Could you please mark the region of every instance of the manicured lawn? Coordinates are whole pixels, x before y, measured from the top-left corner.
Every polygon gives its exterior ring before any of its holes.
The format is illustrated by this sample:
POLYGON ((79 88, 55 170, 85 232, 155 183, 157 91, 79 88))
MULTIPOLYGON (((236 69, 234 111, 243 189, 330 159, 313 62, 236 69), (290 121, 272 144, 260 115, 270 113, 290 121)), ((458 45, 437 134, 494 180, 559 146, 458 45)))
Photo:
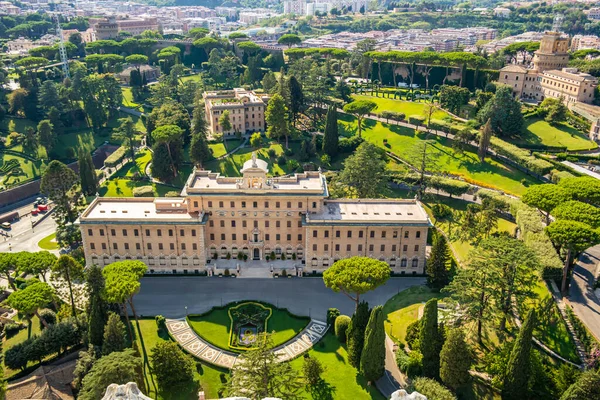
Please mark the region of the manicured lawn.
MULTIPOLYGON (((135 187, 151 185, 146 181, 135 181, 123 178, 112 178, 104 183, 99 189, 100 196, 105 197, 133 197, 133 190, 135 187)), ((168 191, 178 191, 178 189, 169 186, 157 184, 151 184, 154 188, 154 193, 156 197, 164 196, 168 191)))
POLYGON ((220 143, 213 144, 209 144, 209 146, 212 150, 212 154, 214 158, 220 157, 226 154, 234 149, 240 145, 242 141, 238 139, 231 139, 220 143))
POLYGON ((431 298, 444 298, 445 294, 436 293, 424 286, 418 286, 402 291, 387 301, 384 306, 383 311, 386 316, 385 325, 385 331, 395 339, 400 342, 404 342, 408 325, 418 319, 418 309, 431 298))
POLYGON ((552 350, 563 357, 573 362, 579 363, 580 362, 573 339, 571 337, 557 307, 554 302, 550 303, 551 307, 548 309, 542 309, 543 306, 548 304, 547 300, 552 296, 547 287, 542 281, 538 281, 537 285, 534 289, 535 297, 531 297, 526 300, 522 306, 521 317, 524 318, 526 311, 532 307, 538 308, 538 323, 534 332, 535 337, 541 341, 552 350))
MULTIPOLYGON (((207 314, 202 316, 188 316, 188 322, 194 331, 209 342, 222 349, 236 351, 229 349, 229 341, 231 322, 228 313, 229 306, 224 308, 215 308, 207 314)), ((272 333, 273 346, 276 346, 286 342, 298 334, 309 322, 310 318, 301 318, 290 315, 287 311, 271 307, 272 314, 267 323, 267 331, 272 333)))
MULTIPOLYGON (((427 116, 428 109, 425 103, 404 101, 366 95, 353 95, 352 97, 358 100, 371 100, 378 104, 378 108, 374 112, 379 114, 384 111, 388 111, 401 112, 405 114, 407 118, 411 115, 416 115, 427 116)), ((432 119, 442 119, 450 115, 445 112, 437 109, 432 115, 432 119)))
MULTIPOLYGON (((436 172, 442 173, 446 172, 463 177, 466 181, 483 186, 499 189, 511 194, 520 195, 527 188, 520 181, 524 179, 527 184, 539 183, 531 177, 515 169, 488 158, 482 164, 474 152, 466 151, 461 154, 456 153, 451 147, 452 141, 441 137, 431 136, 433 150, 432 154, 437 155, 436 172)), ((416 135, 413 129, 387 124, 372 120, 365 120, 362 135, 367 140, 387 151, 391 151, 407 161, 414 154, 417 144, 425 138, 425 133, 420 133, 416 135), (388 147, 383 144, 383 139, 387 139, 388 147)), ((355 130, 356 123, 354 117, 347 115, 343 115, 339 118, 350 131, 355 130)))
MULTIPOLYGON (((0 153, 0 166, 14 159, 20 164, 17 168, 20 168, 22 172, 17 174, 13 171, 11 175, 7 176, 0 173, 0 181, 2 185, 12 184, 24 181, 28 179, 41 176, 46 164, 40 160, 36 161, 32 161, 17 155, 2 153, 0 153)), ((12 148, 17 151, 21 151, 22 150, 20 146, 12 148)))
MULTIPOLYGON (((12 347, 26 340, 32 336, 40 334, 39 319, 34 315, 31 320, 31 331, 27 326, 27 320, 21 320, 26 326, 26 328, 21 330, 15 335, 9 338, 5 337, 3 341, 2 350, 5 352, 12 347)), ((4 378, 9 378, 14 375, 20 372, 20 370, 12 370, 5 366, 4 367, 4 378)), ((28 363, 28 367, 34 365, 34 363, 28 363)), ((17 320, 19 318, 14 318, 17 320)))
POLYGON ((202 75, 200 74, 194 74, 196 75, 192 75, 179 78, 181 82, 193 81, 200 82, 202 79, 202 75))
POLYGON ((126 107, 130 108, 135 109, 142 112, 144 111, 142 105, 134 101, 131 87, 121 87, 122 92, 123 96, 123 100, 122 104, 126 107))
MULTIPOLYGON (((349 364, 346 348, 337 339, 332 333, 329 333, 308 352, 309 356, 318 359, 325 369, 322 378, 324 382, 316 388, 312 389, 307 386, 302 396, 307 399, 334 399, 344 400, 348 399, 359 400, 363 400, 371 399, 382 400, 386 398, 376 389, 375 385, 367 386, 367 381, 357 370, 349 364)), ((304 361, 304 357, 299 357, 290 362, 292 366, 301 373, 304 361)))
MULTIPOLYGON (((234 154, 224 159, 210 161, 204 166, 206 170, 210 170, 214 172, 219 172, 223 175, 228 176, 241 176, 240 171, 245 161, 250 160, 253 151, 257 151, 257 157, 268 162, 269 166, 269 175, 278 176, 288 174, 293 172, 288 168, 286 164, 279 164, 276 158, 284 153, 284 145, 272 141, 271 144, 265 146, 258 150, 249 147, 245 147, 239 150, 234 154), (272 159, 268 158, 268 149, 273 149, 276 153, 276 157, 272 159)), ((290 142, 290 147, 294 155, 285 158, 289 160, 297 157, 300 149, 300 142, 290 142)))
POLYGON ((59 247, 56 241, 56 233, 53 233, 39 241, 38 244, 39 247, 45 250, 57 250, 59 247))
POLYGON ((526 121, 526 129, 524 133, 518 137, 513 139, 516 144, 521 144, 551 146, 565 146, 570 151, 586 150, 593 149, 598 147, 596 143, 590 140, 586 136, 576 129, 565 123, 561 123, 552 125, 542 119, 531 118, 526 121))
MULTIPOLYGON (((7 116, 7 117, 0 121, 0 130, 4 131, 13 132, 24 133, 26 127, 31 127, 35 128, 38 126, 35 122, 28 119, 20 118, 12 118, 7 116)), ((2 136, 6 136, 6 132, 1 132, 2 136)))
MULTIPOLYGON (((159 343, 165 341, 170 341, 168 334, 159 334, 156 323, 154 319, 140 319, 139 326, 135 331, 139 338, 139 343, 144 361, 144 373, 146 385, 149 390, 143 390, 149 397, 157 399, 184 399, 188 400, 197 399, 197 393, 188 397, 179 396, 178 394, 173 394, 169 397, 165 397, 160 394, 157 385, 156 380, 150 371, 150 357, 152 349, 159 343)), ((216 398, 220 397, 218 392, 223 386, 220 379, 220 374, 224 373, 228 375, 227 371, 216 368, 203 363, 200 372, 196 371, 195 375, 195 379, 199 381, 202 389, 205 392, 206 398, 216 398)), ((198 359, 194 359, 198 364, 198 359)))
POLYGON ((594 149, 598 147, 596 143, 588 139, 588 137, 576 129, 564 123, 552 125, 542 119, 531 118, 526 120, 526 129, 520 136, 513 139, 515 144, 539 145, 548 146, 565 146, 570 151, 587 150, 594 149))
POLYGON ((147 165, 152 159, 152 153, 146 149, 136 154, 135 160, 135 164, 130 162, 123 166, 116 175, 119 177, 131 177, 138 173, 144 176, 147 165))

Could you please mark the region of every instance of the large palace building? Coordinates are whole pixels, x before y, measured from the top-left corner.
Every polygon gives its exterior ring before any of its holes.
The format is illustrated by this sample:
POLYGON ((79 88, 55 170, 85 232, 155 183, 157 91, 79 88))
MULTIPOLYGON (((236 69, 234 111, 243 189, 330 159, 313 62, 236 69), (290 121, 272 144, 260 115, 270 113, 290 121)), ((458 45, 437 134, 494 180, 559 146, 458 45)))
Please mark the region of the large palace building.
POLYGON ((395 273, 418 274, 424 273, 427 235, 430 222, 421 204, 415 200, 361 199, 329 200, 326 180, 320 172, 307 172, 284 177, 268 177, 268 164, 254 156, 243 164, 242 177, 224 177, 209 171, 197 170, 192 173, 178 198, 95 198, 79 219, 87 263, 104 266, 118 260, 133 259, 144 261, 151 272, 192 274, 214 269, 216 265, 229 265, 260 262, 273 265, 283 258, 301 272, 322 271, 339 259, 354 256, 367 256, 386 261, 395 273))

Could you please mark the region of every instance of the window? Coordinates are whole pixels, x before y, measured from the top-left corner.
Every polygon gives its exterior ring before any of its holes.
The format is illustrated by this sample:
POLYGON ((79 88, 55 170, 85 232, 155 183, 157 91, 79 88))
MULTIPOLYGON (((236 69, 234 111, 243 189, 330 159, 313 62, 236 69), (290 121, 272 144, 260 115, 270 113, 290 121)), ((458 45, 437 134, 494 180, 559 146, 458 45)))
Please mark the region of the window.
POLYGON ((114 250, 118 250, 118 244, 117 243, 113 243, 113 248, 114 250))
POLYGON ((302 226, 302 222, 300 219, 298 222, 298 228, 301 228, 302 226))
POLYGON ((243 234, 243 241, 246 241, 247 239, 247 234, 243 234))
POLYGON ((287 228, 291 228, 292 223, 290 222, 292 221, 287 221, 287 228))
POLYGON ((147 248, 148 250, 152 250, 152 244, 151 243, 147 243, 147 248))
POLYGON ((363 231, 359 231, 358 233, 358 237, 361 238, 363 238, 363 231))
POLYGON ((280 228, 280 221, 276 221, 276 228, 280 228))
POLYGON ((324 247, 324 251, 327 252, 329 251, 329 247, 328 244, 325 244, 324 247))
POLYGON ((352 236, 352 231, 347 231, 347 238, 351 238, 352 236))
POLYGON ((244 201, 241 202, 241 207, 244 208, 246 208, 246 202, 244 201))
POLYGON ((258 207, 258 203, 259 202, 255 201, 253 203, 253 208, 257 208, 258 207))
POLYGON ((270 240, 270 235, 269 234, 265 234, 265 240, 268 241, 270 240))
POLYGON ((219 201, 219 208, 223 208, 224 206, 223 201, 219 201))
POLYGON ((90 243, 90 246, 91 250, 95 250, 95 244, 94 243, 90 243))
POLYGON ((276 241, 280 241, 280 234, 276 234, 276 241))
POLYGON ((312 204, 312 208, 315 209, 317 208, 317 202, 313 202, 312 204))
POLYGON ((208 201, 208 207, 211 208, 212 208, 212 201, 208 201))
POLYGON ((302 234, 298 234, 298 241, 302 241, 302 234))
POLYGON ((329 231, 325 230, 327 231, 324 231, 324 236, 325 238, 329 238, 329 231))
POLYGON ((408 245, 403 245, 403 250, 404 252, 408 251, 408 245))
POLYGON ((181 250, 184 251, 186 250, 186 245, 187 244, 183 243, 181 245, 181 250))
POLYGON ((173 230, 171 229, 169 229, 168 232, 169 237, 172 237, 173 235, 173 230))
POLYGON ((215 221, 211 220, 209 222, 209 227, 214 227, 214 222, 215 221))
POLYGON ((382 231, 381 234, 381 238, 386 238, 386 231, 382 231))
POLYGON ((276 208, 280 208, 280 202, 276 202, 276 208))
POLYGON ((392 252, 396 252, 397 248, 397 245, 392 245, 392 252))
MULTIPOLYGON (((313 230, 313 238, 317 238, 318 236, 318 232, 317 230, 313 230)), ((328 233, 326 230, 325 232, 325 237, 329 236, 328 235, 328 233)))
POLYGON ((313 251, 317 251, 317 244, 313 244, 313 251))
POLYGON ((225 226, 225 222, 226 221, 222 220, 220 222, 220 227, 224 228, 225 226))
POLYGON ((247 227, 247 223, 244 219, 244 221, 242 221, 242 227, 245 228, 247 227))
POLYGON ((405 231, 404 234, 404 238, 409 238, 409 231, 405 231))
POLYGON ((298 202, 298 208, 302 209, 303 205, 303 203, 302 202, 298 202))
POLYGON ((374 231, 370 231, 370 238, 374 238, 375 236, 375 232, 374 231))
POLYGON ((129 250, 129 244, 128 243, 124 243, 124 248, 125 250, 129 250))
POLYGON ((369 246, 369 251, 372 252, 374 251, 374 245, 372 244, 370 245, 369 246))
POLYGON ((292 208, 291 202, 289 200, 287 203, 287 207, 288 209, 292 208))
POLYGON ((192 250, 196 251, 197 249, 197 245, 198 244, 194 243, 192 245, 192 250))
POLYGON ((253 224, 254 228, 258 228, 258 221, 256 220, 252 222, 254 223, 253 224))
POLYGON ((347 246, 346 251, 349 252, 351 251, 351 244, 347 244, 347 246))
POLYGON ((420 231, 416 231, 416 236, 417 240, 419 237, 420 239, 421 233, 420 231))
POLYGON ((235 208, 235 202, 233 201, 230 202, 230 207, 233 208, 235 208))
POLYGON ((185 233, 183 229, 180 229, 180 237, 184 237, 185 235, 185 233))
POLYGON ((136 243, 136 250, 140 250, 141 248, 140 243, 136 243))
POLYGON ((88 229, 88 236, 93 236, 93 230, 92 229, 88 229))
POLYGON ((159 245, 159 250, 163 250, 163 245, 164 244, 160 243, 159 243, 158 247, 159 245))
POLYGON ((412 262, 412 268, 417 268, 418 266, 418 259, 413 259, 412 262))
POLYGON ((362 252, 363 251, 363 247, 362 244, 359 244, 358 247, 358 252, 362 252))
POLYGON ((380 250, 382 252, 386 251, 385 250, 385 246, 386 245, 382 244, 380 250))
POLYGON ((134 229, 134 236, 137 237, 139 236, 139 231, 138 229, 134 229))
POLYGON ((102 229, 99 230, 100 236, 104 236, 104 230, 102 229))
POLYGON ((213 241, 215 240, 215 237, 213 233, 211 233, 210 236, 210 240, 213 241))
POLYGON ((397 238, 398 236, 398 231, 393 231, 393 238, 397 238))
POLYGON ((338 244, 335 245, 335 250, 336 252, 340 250, 340 245, 338 244))
POLYGON ((291 234, 287 234, 287 240, 290 241, 291 241, 291 234))
POLYGON ((340 238, 341 233, 338 229, 335 233, 335 237, 338 238, 340 238))
POLYGON ((111 236, 116 236, 116 234, 115 229, 111 229, 111 236))
POLYGON ((191 234, 194 238, 196 235, 196 230, 194 229, 191 230, 191 234))
POLYGON ((235 241, 237 240, 237 238, 236 234, 232 234, 232 240, 235 241))
POLYGON ((198 202, 196 201, 194 201, 193 204, 196 209, 198 206, 198 202))
POLYGON ((107 247, 105 243, 102 243, 102 246, 101 246, 104 251, 105 249, 106 251, 107 247))
POLYGON ((264 206, 267 210, 269 207, 269 202, 267 201, 265 201, 264 206))
POLYGON ((402 259, 401 262, 400 267, 405 268, 407 267, 407 261, 406 259, 402 259))
POLYGON ((221 240, 223 241, 227 240, 224 238, 226 237, 225 234, 221 234, 221 240))

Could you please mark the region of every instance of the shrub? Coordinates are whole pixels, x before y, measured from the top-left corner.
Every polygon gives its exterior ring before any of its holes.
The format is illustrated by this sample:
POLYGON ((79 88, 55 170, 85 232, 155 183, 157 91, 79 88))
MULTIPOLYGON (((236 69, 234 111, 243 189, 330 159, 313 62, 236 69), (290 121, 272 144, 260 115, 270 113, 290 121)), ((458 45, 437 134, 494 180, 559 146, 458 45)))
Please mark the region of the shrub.
POLYGON ((247 261, 248 257, 248 255, 246 254, 243 255, 243 260, 246 261, 247 261))
POLYGON ((514 145, 504 141, 496 137, 491 138, 490 146, 497 154, 502 155, 537 174, 542 175, 549 173, 552 169, 553 165, 549 162, 545 160, 536 158, 535 156, 531 155, 529 151, 520 148, 514 145))
POLYGON ((408 117, 408 123, 418 126, 424 125, 423 124, 426 118, 420 115, 411 115, 409 116, 408 117))
POLYGON ((226 256, 227 261, 228 260, 231 259, 231 253, 228 252, 226 256))
POLYGON ((161 331, 165 329, 166 329, 166 319, 165 317, 161 315, 157 315, 156 317, 155 315, 155 321, 157 325, 158 330, 161 331))
MULTIPOLYGON (((287 273, 286 269, 283 269, 281 273, 282 278, 283 277, 287 277, 287 273)), ((283 257, 283 254, 282 255, 283 257)))
POLYGON ((230 276, 230 271, 227 267, 224 271, 223 275, 226 276, 230 276))
POLYGON ((133 196, 136 197, 154 197, 154 193, 153 188, 152 186, 141 186, 133 189, 133 196))
POLYGON ((297 160, 293 159, 289 159, 287 162, 286 166, 288 169, 288 170, 292 171, 292 172, 297 170, 300 166, 299 162, 297 160))
POLYGON ((345 344, 347 337, 347 331, 351 320, 349 316, 343 315, 339 315, 335 320, 335 334, 340 342, 345 344))
POLYGON ((280 165, 286 165, 287 161, 287 158, 283 154, 279 156, 278 155, 276 162, 280 165))
POLYGON ((276 151, 274 149, 270 149, 267 151, 268 157, 272 159, 276 157, 277 155, 276 151))
POLYGON ((416 391, 423 395, 428 399, 437 400, 456 400, 456 396, 449 390, 444 386, 436 381, 432 379, 419 377, 414 380, 412 384, 414 391, 416 391))
POLYGON ((24 328, 24 325, 19 324, 15 323, 8 323, 4 325, 4 332, 7 338, 9 338, 17 334, 20 330, 24 328))
POLYGON ((315 385, 319 383, 321 379, 321 375, 324 371, 323 367, 318 359, 311 357, 304 358, 303 370, 303 374, 307 384, 310 385, 315 385))
POLYGON ((402 349, 398 349, 396 353, 396 362, 400 371, 404 373, 409 377, 414 377, 420 375, 422 372, 422 360, 423 356, 418 350, 414 350, 409 353, 411 354, 406 354, 402 349))
POLYGON ((340 140, 338 144, 338 148, 339 152, 344 153, 350 153, 354 151, 364 140, 362 137, 354 136, 353 136, 349 138, 344 138, 340 140))
POLYGON ((455 196, 460 196, 468 192, 470 188, 470 184, 469 183, 453 179, 438 177, 440 176, 434 176, 429 179, 429 184, 432 189, 438 190, 442 190, 450 194, 450 197, 455 196))
POLYGON ((340 315, 340 313, 339 309, 335 308, 329 308, 327 312, 327 323, 331 325, 335 323, 336 318, 340 315))
POLYGON ((238 251, 237 258, 239 260, 240 260, 244 258, 244 253, 240 251, 239 253, 238 251))
POLYGON ((567 316, 572 325, 576 335, 580 342, 581 342, 587 353, 591 353, 596 348, 600 348, 600 344, 589 332, 586 327, 580 319, 575 315, 570 306, 566 305, 565 309, 567 316))
MULTIPOLYGON (((56 323, 57 321, 57 317, 55 312, 49 309, 43 309, 39 311, 39 316, 45 320, 48 325, 52 325, 56 323)), ((45 328, 41 320, 39 322, 40 330, 42 330, 45 328)))
POLYGON ((107 157, 104 163, 107 167, 114 167, 120 163, 124 158, 127 153, 127 148, 123 146, 121 146, 111 154, 107 157))
POLYGON ((165 193, 165 197, 180 197, 180 192, 176 191, 167 191, 169 192, 165 193))
POLYGON ((419 346, 416 345, 420 336, 420 321, 416 320, 407 326, 406 334, 405 339, 410 348, 414 350, 419 346))

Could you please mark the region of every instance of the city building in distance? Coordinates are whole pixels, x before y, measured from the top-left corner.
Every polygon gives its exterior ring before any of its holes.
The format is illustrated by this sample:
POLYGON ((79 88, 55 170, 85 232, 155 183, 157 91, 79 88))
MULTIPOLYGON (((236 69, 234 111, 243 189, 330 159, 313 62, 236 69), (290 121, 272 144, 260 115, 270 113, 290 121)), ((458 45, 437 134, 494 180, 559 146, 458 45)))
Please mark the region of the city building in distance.
POLYGON ((431 223, 420 202, 412 200, 368 199, 329 199, 326 180, 319 170, 281 177, 268 177, 268 164, 254 155, 245 162, 241 171, 243 177, 225 177, 209 171, 195 170, 190 176, 179 198, 96 198, 83 213, 79 221, 87 263, 103 266, 119 260, 134 259, 146 262, 150 272, 195 274, 224 264, 232 266, 239 263, 258 261, 292 260, 297 271, 323 271, 337 260, 353 256, 367 256, 387 262, 394 272, 401 274, 423 274, 425 265, 427 232, 431 223))

